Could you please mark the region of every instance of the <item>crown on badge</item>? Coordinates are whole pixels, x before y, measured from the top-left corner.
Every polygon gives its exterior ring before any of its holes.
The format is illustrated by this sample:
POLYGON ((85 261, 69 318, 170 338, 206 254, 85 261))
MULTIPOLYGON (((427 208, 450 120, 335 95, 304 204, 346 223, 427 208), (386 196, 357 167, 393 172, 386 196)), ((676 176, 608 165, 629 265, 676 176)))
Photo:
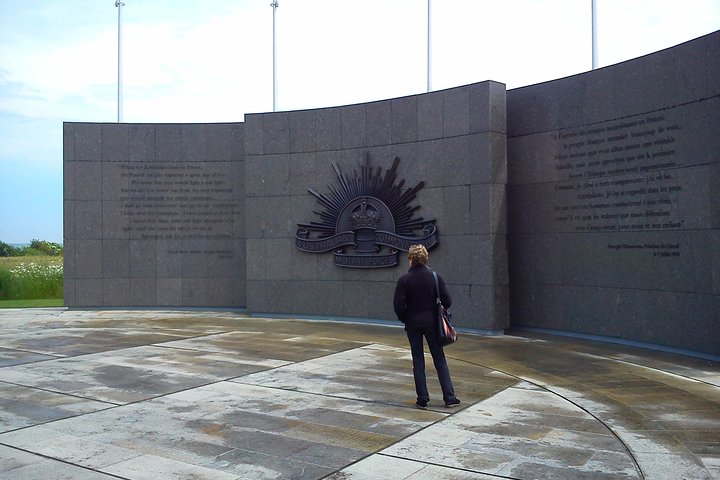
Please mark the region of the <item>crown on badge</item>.
POLYGON ((377 229, 382 216, 379 211, 370 205, 368 203, 367 199, 363 199, 358 207, 351 213, 351 222, 354 228, 366 228, 377 229))

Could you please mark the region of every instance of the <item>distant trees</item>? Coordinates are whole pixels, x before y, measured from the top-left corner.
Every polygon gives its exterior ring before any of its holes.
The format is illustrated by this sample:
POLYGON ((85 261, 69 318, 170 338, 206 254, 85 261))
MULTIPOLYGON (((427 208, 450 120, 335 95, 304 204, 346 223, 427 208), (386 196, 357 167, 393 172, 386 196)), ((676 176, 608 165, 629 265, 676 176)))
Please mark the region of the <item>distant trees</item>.
POLYGON ((63 245, 59 243, 33 239, 29 246, 15 247, 0 240, 0 257, 35 256, 59 256, 63 254, 63 245))
POLYGON ((13 253, 16 249, 16 248, 4 242, 0 241, 0 257, 8 257, 13 255, 13 253))

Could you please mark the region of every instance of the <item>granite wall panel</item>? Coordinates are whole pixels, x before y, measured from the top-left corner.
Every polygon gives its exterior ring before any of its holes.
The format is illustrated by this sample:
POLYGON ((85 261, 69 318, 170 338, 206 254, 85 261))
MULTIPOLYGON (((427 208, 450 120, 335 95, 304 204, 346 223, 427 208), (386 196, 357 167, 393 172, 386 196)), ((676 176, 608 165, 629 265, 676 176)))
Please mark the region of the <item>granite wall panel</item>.
MULTIPOLYGON (((63 284, 63 297, 65 305, 74 305, 76 302, 76 284, 77 280, 73 277, 74 278, 65 278, 63 284)), ((64 264, 67 265, 67 260, 64 264)))
POLYGON ((129 246, 127 240, 120 240, 104 239, 102 242, 102 275, 104 279, 127 279, 129 276, 129 246))
POLYGON ((342 138, 341 145, 343 149, 358 148, 362 148, 366 146, 366 108, 364 104, 347 106, 341 108, 341 132, 342 138))
POLYGON ((245 258, 245 197, 244 136, 241 124, 173 124, 151 125, 65 123, 64 128, 64 211, 65 243, 69 245, 65 266, 65 278, 70 286, 65 301, 71 307, 96 306, 201 306, 218 298, 242 300, 244 304, 230 303, 224 306, 244 306, 245 258), (244 293, 228 287, 215 298, 208 294, 208 278, 220 276, 232 280, 244 293))
POLYGON ((200 278, 193 278, 184 276, 182 280, 182 305, 193 306, 193 307, 206 306, 208 305, 208 280, 206 277, 200 278))
POLYGON ((443 103, 444 99, 443 92, 431 92, 426 95, 421 96, 417 98, 418 120, 418 140, 428 140, 436 138, 441 138, 443 135, 443 103))
POLYGON ((75 202, 72 200, 63 200, 63 223, 64 239, 64 243, 75 240, 75 202))
POLYGON ((290 142, 290 150, 293 152, 312 152, 316 150, 316 135, 314 126, 315 120, 315 111, 299 111, 289 112, 290 142))
POLYGON ((366 115, 367 143, 368 147, 374 146, 389 145, 392 143, 392 110, 390 102, 377 102, 366 105, 366 115))
POLYGON ((108 278, 106 277, 102 279, 102 306, 111 306, 115 307, 128 305, 130 301, 130 283, 127 277, 123 278, 108 278))
POLYGON ((75 169, 75 177, 76 189, 75 200, 100 200, 102 197, 102 163, 98 161, 77 162, 75 169))
POLYGON ((201 125, 191 124, 191 125, 181 125, 181 161, 186 162, 196 162, 217 161, 217 159, 210 159, 207 155, 207 142, 206 125, 201 125))
POLYGON ((129 124, 111 125, 105 124, 101 126, 102 158, 102 162, 127 162, 129 159, 129 124))
POLYGON ((391 110, 391 139, 393 144, 412 142, 417 140, 418 122, 418 117, 417 96, 411 96, 390 100, 391 110))
POLYGON ((86 123, 88 124, 75 124, 74 133, 74 159, 81 162, 90 161, 97 162, 101 160, 102 143, 101 138, 101 124, 86 123))
MULTIPOLYGON (((131 240, 128 242, 129 246, 129 277, 132 279, 140 279, 155 278, 156 274, 158 257, 156 256, 157 240, 152 239, 148 240, 131 240)), ((154 281, 153 283, 153 291, 154 289, 154 281)))
MULTIPOLYGON (((396 156, 400 159, 396 182, 402 181, 406 188, 425 182, 412 204, 419 206, 418 215, 436 220, 440 233, 440 246, 431 253, 432 266, 442 272, 453 289, 467 293, 457 304, 461 307, 474 287, 507 290, 507 267, 505 206, 504 85, 471 86, 378 102, 288 114, 289 141, 276 144, 271 150, 266 140, 261 150, 256 140, 246 137, 245 151, 246 205, 247 309, 254 312, 393 319, 392 296, 396 279, 408 269, 402 252, 396 267, 372 269, 342 268, 334 265, 333 252, 314 254, 300 251, 294 246, 297 224, 318 221, 317 211, 323 209, 307 189, 329 196, 343 184, 336 174, 333 163, 350 183, 367 157, 374 169, 388 170, 396 156), (503 122, 490 121, 491 114, 502 114, 503 122), (498 130, 490 132, 491 123, 498 130), (482 98, 492 94, 499 98, 482 98)), ((471 304, 484 309, 480 314, 464 315, 461 325, 501 331, 508 323, 507 295, 492 294, 471 304)), ((276 124, 285 122, 285 114, 247 115, 245 132, 262 139, 279 134, 276 124)))
POLYGON ((155 151, 154 160, 160 162, 180 162, 182 154, 182 125, 164 124, 155 126, 155 151))
POLYGON ((130 124, 128 130, 128 161, 133 162, 151 162, 155 161, 155 129, 154 125, 140 124, 130 124))
POLYGON ((96 201, 78 201, 74 202, 75 231, 75 238, 84 240, 93 239, 102 239, 102 202, 98 200, 96 201))
POLYGON ((182 306, 182 278, 157 277, 156 280, 156 299, 155 301, 156 305, 169 306, 182 306))
POLYGON ((67 201, 75 201, 75 162, 71 160, 63 162, 63 199, 67 201))
MULTIPOLYGON (((328 108, 316 110, 315 115, 314 127, 315 131, 317 149, 328 151, 337 150, 342 148, 342 109, 337 107, 335 108, 328 108)), ((309 129, 313 130, 313 125, 309 124, 309 129)))
POLYGON ((157 281, 154 276, 150 278, 134 278, 129 281, 129 305, 141 307, 153 307, 158 305, 156 294, 157 281))
POLYGON ((706 340, 718 336, 717 247, 719 199, 717 191, 720 162, 720 83, 707 81, 707 72, 716 71, 720 61, 720 32, 675 47, 630 61, 575 76, 507 92, 508 125, 508 224, 511 324, 612 337, 719 355, 720 344, 706 340))
POLYGON ((211 124, 206 126, 205 136, 206 144, 206 154, 208 161, 217 162, 232 162, 232 157, 233 137, 231 124, 211 124))
POLYGON ((70 305, 68 298, 64 299, 67 306, 85 306, 92 307, 103 306, 103 296, 102 279, 97 278, 89 279, 78 278, 74 281, 75 285, 75 305, 70 305))
POLYGON ((269 154, 278 153, 283 153, 288 151, 290 142, 290 134, 289 115, 286 111, 273 115, 266 115, 262 117, 263 121, 263 153, 269 154))
POLYGON ((443 136, 448 137, 468 135, 470 131, 470 87, 461 87, 442 91, 443 107, 443 136))

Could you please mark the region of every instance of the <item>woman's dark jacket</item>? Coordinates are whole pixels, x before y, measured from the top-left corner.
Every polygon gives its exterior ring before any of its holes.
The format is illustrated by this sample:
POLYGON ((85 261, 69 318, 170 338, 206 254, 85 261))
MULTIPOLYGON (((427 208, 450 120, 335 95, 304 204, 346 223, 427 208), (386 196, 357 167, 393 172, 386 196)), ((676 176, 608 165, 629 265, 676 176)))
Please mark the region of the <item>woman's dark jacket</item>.
MULTIPOLYGON (((430 269, 420 263, 410 267, 409 271, 397 280, 393 303, 395 312, 399 320, 405 324, 405 329, 412 328, 427 328, 436 326, 436 295, 434 278, 430 269)), ((451 306, 452 301, 442 277, 438 274, 441 300, 446 309, 451 306)))

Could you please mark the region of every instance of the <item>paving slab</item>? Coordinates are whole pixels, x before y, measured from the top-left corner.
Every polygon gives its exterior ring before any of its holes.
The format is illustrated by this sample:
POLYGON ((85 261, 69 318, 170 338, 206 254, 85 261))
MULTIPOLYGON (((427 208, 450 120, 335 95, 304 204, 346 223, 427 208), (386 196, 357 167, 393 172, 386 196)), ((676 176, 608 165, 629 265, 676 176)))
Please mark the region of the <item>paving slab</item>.
POLYGON ((720 366, 715 362, 628 347, 524 333, 493 337, 466 334, 446 351, 456 390, 463 403, 459 409, 445 409, 432 366, 428 361, 428 382, 432 396, 429 410, 416 410, 409 348, 401 326, 281 318, 256 318, 236 311, 170 310, 74 310, 58 309, 9 309, 0 313, 0 479, 284 479, 288 478, 371 479, 720 479, 720 366))

